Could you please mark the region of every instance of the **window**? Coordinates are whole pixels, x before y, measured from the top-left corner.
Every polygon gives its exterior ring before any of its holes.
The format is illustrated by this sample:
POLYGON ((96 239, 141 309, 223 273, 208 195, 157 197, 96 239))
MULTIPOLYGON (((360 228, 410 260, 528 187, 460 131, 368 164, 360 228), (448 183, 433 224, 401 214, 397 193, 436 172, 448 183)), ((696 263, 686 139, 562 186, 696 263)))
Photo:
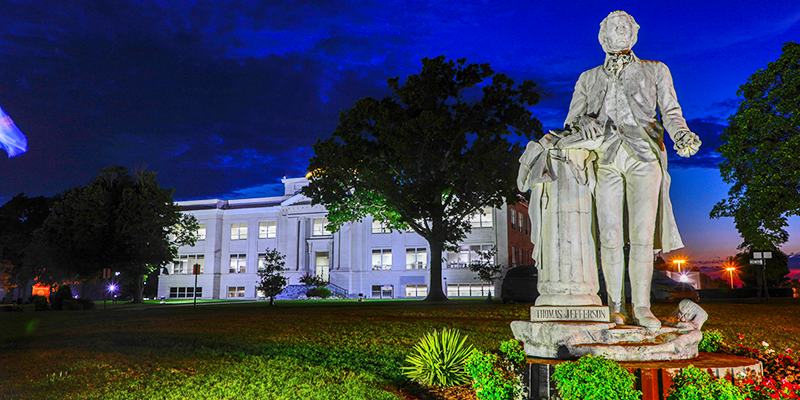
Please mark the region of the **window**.
POLYGON ((516 211, 512 209, 510 210, 511 228, 512 229, 516 229, 516 211))
POLYGON ((198 225, 197 236, 197 241, 201 241, 206 239, 206 224, 200 224, 198 225))
POLYGON ((195 287, 169 287, 170 291, 169 298, 185 298, 202 297, 202 287, 197 287, 195 292, 195 287))
POLYGON ((372 298, 386 298, 388 299, 393 298, 393 285, 372 285, 372 298))
MULTIPOLYGON (((493 246, 491 245, 473 245, 469 246, 460 246, 458 253, 450 252, 447 253, 447 268, 455 269, 466 268, 472 263, 476 263, 481 261, 479 252, 483 252, 490 251, 493 246)), ((494 262, 493 258, 488 261, 494 262)))
POLYGON ((227 293, 227 297, 230 298, 241 297, 245 297, 245 287, 238 286, 240 287, 228 287, 227 293))
POLYGON ((492 217, 493 213, 493 209, 490 207, 486 207, 481 210, 470 216, 469 220, 473 228, 492 227, 493 221, 492 217))
POLYGON ((406 285, 405 289, 406 293, 406 297, 427 297, 427 285, 406 285))
POLYGON ((246 269, 246 254, 231 254, 230 259, 230 264, 229 273, 245 273, 246 269))
POLYGON ((488 296, 489 292, 494 292, 494 289, 492 285, 484 284, 447 284, 447 297, 484 297, 488 296))
POLYGON ((410 270, 413 269, 426 269, 427 265, 427 252, 425 248, 411 248, 407 249, 406 256, 406 269, 410 270))
POLYGON ((266 254, 259 254, 258 257, 257 266, 257 270, 260 271, 264 270, 265 269, 266 259, 266 254))
POLYGON ((329 252, 317 252, 315 258, 315 275, 320 278, 329 283, 329 252))
POLYGON ((247 240, 247 223, 232 223, 231 226, 231 240, 247 240))
POLYGON ((329 235, 333 234, 325 227, 328 223, 327 218, 313 218, 313 229, 312 236, 320 236, 329 235))
POLYGON ((390 270, 392 265, 391 249, 372 249, 372 270, 390 270))
POLYGON ((372 233, 374 234, 378 234, 389 233, 389 231, 383 223, 379 221, 373 219, 372 224, 372 233))
POLYGON ((199 264, 200 274, 204 273, 203 272, 204 262, 204 255, 180 255, 177 259, 173 261, 173 265, 172 269, 171 274, 193 274, 193 268, 195 264, 199 264))
POLYGON ((264 222, 259 222, 259 238, 261 239, 272 238, 276 238, 276 233, 277 221, 268 221, 264 222))

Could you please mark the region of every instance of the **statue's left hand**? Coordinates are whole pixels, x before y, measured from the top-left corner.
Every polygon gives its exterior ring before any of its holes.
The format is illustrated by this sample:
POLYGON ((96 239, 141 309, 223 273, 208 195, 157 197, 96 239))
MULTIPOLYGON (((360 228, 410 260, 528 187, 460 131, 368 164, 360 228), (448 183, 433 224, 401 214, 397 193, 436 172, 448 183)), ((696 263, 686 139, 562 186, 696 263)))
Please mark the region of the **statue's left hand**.
POLYGON ((683 130, 678 132, 674 137, 674 141, 675 143, 674 148, 679 156, 687 158, 697 153, 702 143, 699 138, 699 136, 692 132, 687 130, 683 130))

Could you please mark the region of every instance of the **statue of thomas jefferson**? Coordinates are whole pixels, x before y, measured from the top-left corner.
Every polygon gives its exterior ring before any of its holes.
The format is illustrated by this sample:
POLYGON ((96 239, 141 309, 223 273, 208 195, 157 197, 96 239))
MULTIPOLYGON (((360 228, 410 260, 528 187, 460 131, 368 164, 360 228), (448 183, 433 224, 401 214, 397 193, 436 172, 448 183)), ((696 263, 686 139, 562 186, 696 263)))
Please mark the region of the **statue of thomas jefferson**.
POLYGON ((598 37, 606 56, 602 65, 582 73, 577 82, 563 130, 550 133, 537 142, 530 142, 520 161, 518 186, 521 191, 531 190, 530 212, 533 228, 534 255, 540 270, 538 305, 598 305, 595 242, 599 241, 601 265, 607 287, 610 322, 625 323, 623 304, 624 261, 623 246, 627 239, 630 243, 629 265, 634 323, 652 329, 660 328, 660 321, 650 312, 650 289, 653 271, 654 250, 667 252, 684 247, 673 214, 669 194, 670 178, 667 172, 667 156, 663 139, 665 127, 679 156, 688 157, 696 153, 701 143, 697 135, 689 131, 679 106, 669 70, 663 63, 639 59, 631 50, 637 39, 638 25, 630 14, 615 10, 602 21, 598 37))
POLYGON ((623 245, 627 236, 630 243, 629 269, 634 318, 637 324, 652 329, 660 327, 660 321, 650 312, 650 289, 653 270, 654 249, 667 252, 683 247, 673 214, 669 195, 670 177, 667 171, 667 156, 663 140, 664 129, 671 135, 678 156, 689 157, 698 151, 701 141, 687 126, 677 99, 669 70, 664 63, 639 59, 631 50, 636 41, 639 27, 633 17, 623 11, 614 11, 602 21, 598 38, 606 54, 604 64, 582 73, 576 85, 565 124, 568 129, 580 125, 581 136, 593 139, 602 138, 602 143, 594 150, 598 157, 595 163, 596 185, 594 189, 602 268, 605 279, 612 322, 624 322, 621 309, 624 277, 623 245))

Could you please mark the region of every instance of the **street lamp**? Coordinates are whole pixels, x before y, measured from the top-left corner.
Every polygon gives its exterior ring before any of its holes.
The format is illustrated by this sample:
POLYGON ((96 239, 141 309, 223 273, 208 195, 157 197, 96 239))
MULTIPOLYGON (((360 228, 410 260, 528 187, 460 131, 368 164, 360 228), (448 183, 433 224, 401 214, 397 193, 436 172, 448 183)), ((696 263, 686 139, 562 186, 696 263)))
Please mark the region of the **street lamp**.
POLYGON ((733 277, 732 275, 734 270, 735 272, 736 268, 732 267, 727 267, 725 270, 729 272, 730 276, 730 280, 731 288, 732 290, 734 288, 733 281, 733 277))
POLYGON ((676 260, 672 260, 673 264, 677 264, 678 272, 681 273, 681 265, 686 262, 686 260, 680 259, 676 260))
POLYGON ((112 296, 112 303, 115 303, 116 298, 114 294, 117 289, 117 285, 113 283, 112 283, 108 285, 107 290, 112 296))

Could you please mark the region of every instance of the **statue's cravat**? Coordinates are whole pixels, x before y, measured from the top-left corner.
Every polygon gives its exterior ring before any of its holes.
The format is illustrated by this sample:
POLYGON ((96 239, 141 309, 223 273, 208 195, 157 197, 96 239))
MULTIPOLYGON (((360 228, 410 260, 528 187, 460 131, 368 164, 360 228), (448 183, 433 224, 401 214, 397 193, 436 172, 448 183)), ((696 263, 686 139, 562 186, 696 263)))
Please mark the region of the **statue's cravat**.
POLYGON ((622 71, 628 65, 634 61, 634 57, 632 52, 628 52, 626 53, 609 54, 604 64, 604 68, 613 75, 619 77, 622 71))

